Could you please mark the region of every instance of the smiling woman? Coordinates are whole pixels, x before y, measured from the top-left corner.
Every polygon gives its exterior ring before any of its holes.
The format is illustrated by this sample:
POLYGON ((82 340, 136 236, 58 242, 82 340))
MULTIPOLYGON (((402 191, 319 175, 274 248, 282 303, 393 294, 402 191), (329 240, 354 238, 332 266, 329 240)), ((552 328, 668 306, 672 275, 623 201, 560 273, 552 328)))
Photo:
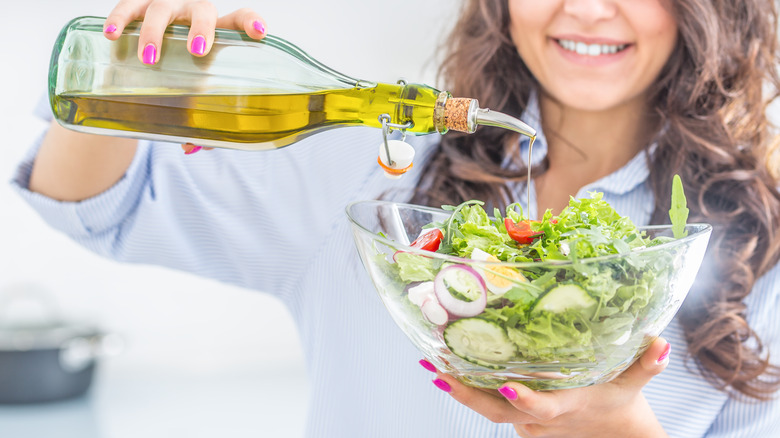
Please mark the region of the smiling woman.
MULTIPOLYGON (((472 135, 407 140, 417 148, 416 164, 401 181, 387 180, 376 166, 376 132, 359 129, 330 130, 269 154, 221 150, 185 155, 177 147, 156 142, 133 142, 114 149, 115 140, 69 132, 54 126, 19 167, 13 184, 21 194, 47 221, 93 251, 118 261, 164 266, 273 295, 286 305, 298 327, 308 368, 310 399, 306 432, 311 436, 434 437, 530 436, 591 438, 610 436, 696 438, 770 437, 780 428, 779 369, 770 361, 780 349, 780 266, 780 183, 767 166, 772 146, 766 107, 778 92, 776 10, 775 1, 635 0, 466 0, 448 43, 443 71, 447 90, 528 122, 539 132, 529 163, 530 142, 501 130, 481 129, 472 135), (570 197, 587 198, 591 192, 602 192, 604 201, 639 226, 665 223, 673 174, 681 175, 693 222, 713 223, 714 232, 705 266, 681 312, 638 361, 612 382, 576 389, 539 392, 512 381, 489 393, 465 386, 449 375, 420 370, 418 353, 401 334, 377 298, 357 256, 344 209, 352 201, 382 197, 436 206, 480 198, 491 209, 518 200, 529 220, 540 219, 548 208, 557 214, 570 197), (42 195, 94 172, 112 171, 115 183, 99 189, 94 197, 65 192, 73 202, 59 202, 42 195), (527 188, 524 181, 529 167, 533 177, 527 188)), ((144 20, 138 49, 140 69, 149 44, 157 48, 168 22, 189 23, 192 42, 202 35, 207 45, 190 45, 193 56, 208 56, 215 23, 263 38, 254 22, 273 32, 275 22, 248 8, 216 18, 212 4, 199 0, 121 0, 104 25, 111 40, 133 19, 144 20)), ((587 296, 569 291, 564 294, 591 304, 587 296)), ((421 307, 430 291, 419 290, 421 307)))

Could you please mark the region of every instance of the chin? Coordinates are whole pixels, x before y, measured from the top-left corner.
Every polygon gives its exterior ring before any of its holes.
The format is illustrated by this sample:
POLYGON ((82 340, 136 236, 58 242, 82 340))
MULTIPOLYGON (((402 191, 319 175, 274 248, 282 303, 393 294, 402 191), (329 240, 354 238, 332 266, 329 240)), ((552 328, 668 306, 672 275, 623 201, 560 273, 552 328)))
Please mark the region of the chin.
POLYGON ((583 111, 602 111, 612 109, 620 106, 628 100, 625 96, 617 96, 613 86, 608 91, 601 87, 593 87, 585 89, 579 86, 577 89, 567 89, 551 95, 552 99, 562 106, 583 111))

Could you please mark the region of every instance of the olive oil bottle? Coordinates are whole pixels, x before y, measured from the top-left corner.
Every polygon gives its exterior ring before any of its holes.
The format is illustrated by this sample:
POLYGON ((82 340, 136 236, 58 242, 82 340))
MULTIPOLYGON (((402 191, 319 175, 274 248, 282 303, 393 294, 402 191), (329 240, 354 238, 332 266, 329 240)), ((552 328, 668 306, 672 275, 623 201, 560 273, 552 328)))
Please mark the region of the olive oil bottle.
POLYGON ((186 26, 170 25, 164 37, 160 59, 154 66, 143 65, 136 56, 140 23, 130 24, 116 42, 103 37, 103 17, 80 17, 67 24, 56 41, 51 60, 49 79, 49 97, 55 118, 63 126, 81 132, 195 144, 206 146, 251 150, 260 150, 284 147, 322 130, 344 126, 365 126, 382 128, 383 122, 412 134, 446 133, 449 129, 473 133, 478 125, 500 126, 533 137, 536 132, 520 121, 500 113, 478 108, 477 100, 457 98, 426 85, 401 83, 389 84, 353 79, 321 64, 287 41, 270 35, 260 41, 252 40, 242 32, 219 29, 209 56, 192 57, 186 49, 188 30, 186 26))

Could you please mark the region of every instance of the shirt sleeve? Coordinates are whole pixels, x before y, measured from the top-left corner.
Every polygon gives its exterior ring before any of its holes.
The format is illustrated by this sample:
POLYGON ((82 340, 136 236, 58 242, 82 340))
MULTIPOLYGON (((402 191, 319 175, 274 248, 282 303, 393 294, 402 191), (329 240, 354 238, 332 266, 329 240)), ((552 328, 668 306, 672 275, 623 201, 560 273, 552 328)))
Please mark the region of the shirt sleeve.
POLYGON ((49 224, 92 251, 117 261, 158 265, 189 272, 228 283, 281 295, 290 290, 306 270, 307 259, 320 250, 337 222, 345 220, 344 208, 373 175, 377 148, 374 130, 348 128, 324 132, 287 148, 264 152, 251 152, 219 149, 186 156, 176 144, 140 142, 136 155, 126 173, 113 187, 95 197, 79 202, 60 202, 30 191, 28 184, 38 145, 34 147, 18 167, 11 185, 49 224))
MULTIPOLYGON (((729 398, 716 418, 706 436, 708 438, 737 438, 776 437, 780 432, 780 394, 775 393, 772 399, 767 401, 744 400, 739 398, 729 398)), ((756 283, 752 292, 746 299, 748 311, 748 320, 752 328, 759 336, 763 344, 765 353, 769 353, 770 361, 776 366, 780 366, 780 320, 777 316, 780 312, 780 266, 776 266, 773 270, 761 277, 756 283)))

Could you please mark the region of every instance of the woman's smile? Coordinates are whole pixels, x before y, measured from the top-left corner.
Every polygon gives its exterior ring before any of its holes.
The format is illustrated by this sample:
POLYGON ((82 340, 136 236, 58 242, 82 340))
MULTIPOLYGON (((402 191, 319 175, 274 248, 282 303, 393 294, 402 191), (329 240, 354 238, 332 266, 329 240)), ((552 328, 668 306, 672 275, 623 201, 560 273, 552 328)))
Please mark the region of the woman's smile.
POLYGON ((629 2, 609 0, 552 0, 541 2, 534 0, 509 0, 510 32, 517 51, 546 94, 564 106, 579 110, 598 111, 618 108, 628 103, 642 104, 645 92, 658 76, 677 44, 677 24, 665 0, 636 0, 629 2))
POLYGON ((559 52, 562 57, 567 61, 577 65, 586 66, 600 66, 616 62, 623 58, 634 46, 628 42, 616 42, 615 40, 603 38, 590 38, 573 35, 562 35, 560 36, 554 36, 549 38, 550 42, 559 52))

